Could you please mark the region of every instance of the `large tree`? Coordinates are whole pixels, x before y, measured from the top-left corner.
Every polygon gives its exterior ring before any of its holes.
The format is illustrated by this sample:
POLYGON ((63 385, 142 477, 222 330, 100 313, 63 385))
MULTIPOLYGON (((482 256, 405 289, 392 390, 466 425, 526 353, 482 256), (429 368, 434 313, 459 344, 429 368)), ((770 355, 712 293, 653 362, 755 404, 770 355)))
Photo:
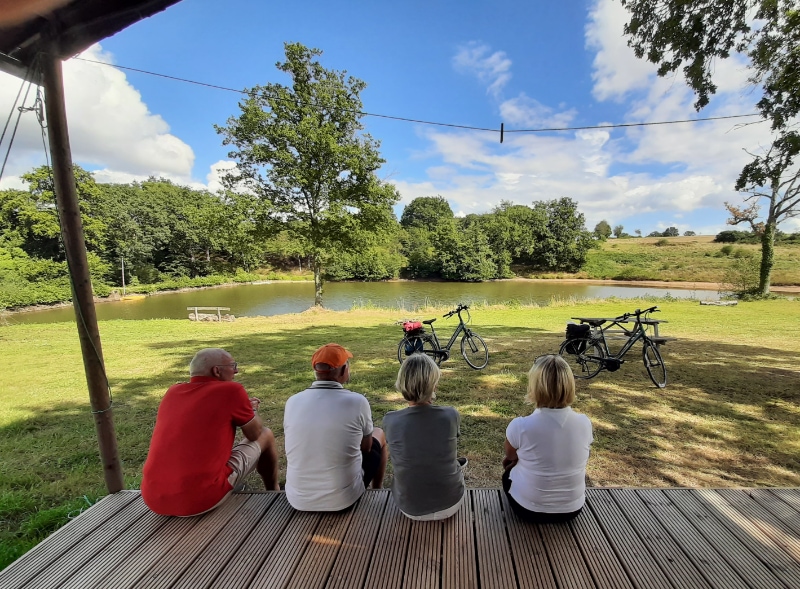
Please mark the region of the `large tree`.
POLYGON ((321 306, 324 268, 331 256, 347 250, 371 246, 370 235, 391 229, 395 221, 391 207, 398 199, 395 187, 379 180, 375 173, 384 161, 378 152, 379 142, 363 132, 361 92, 367 84, 341 71, 325 69, 316 58, 322 54, 321 50, 308 48, 299 43, 286 43, 285 48, 286 61, 277 63, 277 68, 291 77, 292 86, 270 83, 247 90, 247 98, 240 103, 241 115, 228 119, 227 126, 217 126, 217 131, 224 136, 223 144, 236 148, 229 154, 237 163, 237 168, 227 179, 229 186, 254 193, 264 205, 265 217, 275 231, 287 230, 297 237, 310 259, 315 281, 315 305, 321 306))
POLYGON ((779 221, 800 213, 800 201, 792 191, 798 185, 798 173, 795 161, 800 151, 800 50, 800 10, 796 0, 621 0, 632 16, 624 28, 636 55, 658 65, 658 74, 664 76, 681 68, 685 79, 697 96, 695 107, 699 110, 707 104, 717 88, 714 82, 714 64, 719 59, 726 59, 735 51, 749 58, 750 83, 761 88, 755 107, 770 125, 773 136, 772 142, 743 169, 736 183, 737 190, 748 192, 744 208, 726 204, 732 215, 731 223, 747 221, 760 231, 762 250, 759 290, 763 296, 769 293, 775 234, 779 221), (757 221, 759 200, 767 200, 767 214, 763 221, 757 221))

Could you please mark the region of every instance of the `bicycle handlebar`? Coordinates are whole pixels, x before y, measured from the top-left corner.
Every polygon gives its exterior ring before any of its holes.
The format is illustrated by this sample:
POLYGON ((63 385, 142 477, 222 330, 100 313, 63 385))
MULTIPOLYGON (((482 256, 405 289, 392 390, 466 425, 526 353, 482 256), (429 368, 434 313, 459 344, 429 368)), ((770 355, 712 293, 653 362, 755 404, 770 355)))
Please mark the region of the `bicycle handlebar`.
POLYGON ((638 319, 642 315, 659 311, 657 305, 652 307, 644 310, 637 309, 630 313, 626 313, 614 319, 614 321, 626 321, 629 317, 634 316, 638 319))
POLYGON ((454 314, 462 312, 460 311, 468 310, 468 305, 459 304, 456 309, 453 310, 443 315, 443 318, 448 318, 452 316, 454 314))

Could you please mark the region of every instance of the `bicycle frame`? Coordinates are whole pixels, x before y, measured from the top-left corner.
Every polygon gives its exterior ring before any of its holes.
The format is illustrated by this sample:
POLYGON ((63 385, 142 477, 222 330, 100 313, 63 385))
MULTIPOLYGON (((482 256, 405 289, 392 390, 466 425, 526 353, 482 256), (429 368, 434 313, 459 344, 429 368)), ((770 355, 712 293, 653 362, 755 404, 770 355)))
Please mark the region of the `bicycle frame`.
POLYGON ((439 348, 443 351, 449 352, 452 346, 460 334, 467 331, 466 324, 461 316, 461 311, 458 311, 459 323, 454 332, 451 336, 447 344, 443 347, 442 346, 435 331, 433 324, 429 325, 431 329, 431 335, 439 348))
POLYGON ((632 330, 627 330, 619 321, 615 321, 604 327, 598 327, 599 337, 590 334, 590 338, 602 345, 605 355, 610 358, 620 359, 624 357, 631 348, 641 339, 646 340, 648 339, 643 326, 638 317, 632 330), (623 329, 626 333, 630 333, 629 338, 616 354, 612 354, 609 348, 605 335, 605 331, 616 326, 623 329))

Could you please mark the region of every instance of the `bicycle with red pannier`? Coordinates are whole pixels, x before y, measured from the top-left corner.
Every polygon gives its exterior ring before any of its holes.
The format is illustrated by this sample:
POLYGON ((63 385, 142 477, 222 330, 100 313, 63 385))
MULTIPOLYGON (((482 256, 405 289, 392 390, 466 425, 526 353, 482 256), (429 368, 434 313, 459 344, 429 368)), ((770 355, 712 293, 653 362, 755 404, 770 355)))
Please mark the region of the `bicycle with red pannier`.
POLYGON ((401 364, 405 358, 415 353, 426 353, 438 364, 450 358, 450 350, 459 335, 463 333, 460 346, 462 355, 469 366, 478 370, 485 368, 489 359, 488 349, 483 339, 467 326, 471 319, 467 305, 459 304, 457 308, 442 316, 446 319, 457 313, 459 320, 459 324, 445 346, 441 346, 433 326, 436 319, 421 321, 406 321, 402 322, 405 335, 399 344, 397 354, 398 360, 401 364), (427 334, 422 324, 431 326, 431 334, 427 334), (462 311, 467 313, 466 322, 462 316, 462 311))

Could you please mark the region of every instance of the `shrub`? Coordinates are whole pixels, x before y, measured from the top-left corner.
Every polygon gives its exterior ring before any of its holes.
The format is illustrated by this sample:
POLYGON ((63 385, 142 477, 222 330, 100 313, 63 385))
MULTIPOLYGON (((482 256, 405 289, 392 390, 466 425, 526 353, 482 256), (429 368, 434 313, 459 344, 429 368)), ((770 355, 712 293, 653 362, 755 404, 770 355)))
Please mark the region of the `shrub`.
POLYGON ((655 244, 656 247, 661 247, 666 246, 670 244, 669 240, 665 238, 658 240, 655 244))
POLYGON ((729 256, 734 250, 734 246, 732 245, 725 245, 720 249, 720 253, 726 256, 729 256))

